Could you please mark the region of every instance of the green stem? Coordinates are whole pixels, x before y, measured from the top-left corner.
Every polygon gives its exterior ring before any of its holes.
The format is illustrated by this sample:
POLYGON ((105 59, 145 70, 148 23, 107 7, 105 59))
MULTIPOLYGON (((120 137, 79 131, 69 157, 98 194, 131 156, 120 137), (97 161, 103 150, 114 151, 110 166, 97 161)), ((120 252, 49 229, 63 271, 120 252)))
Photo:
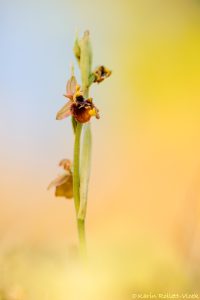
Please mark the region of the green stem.
POLYGON ((82 124, 78 122, 77 123, 75 133, 74 153, 74 162, 73 181, 73 186, 74 200, 76 213, 77 223, 78 234, 79 238, 80 254, 82 258, 86 256, 86 248, 85 229, 85 224, 84 220, 80 220, 78 219, 78 215, 80 203, 80 175, 79 171, 80 167, 80 142, 81 138, 82 124))
POLYGON ((73 186, 74 200, 75 204, 76 214, 78 214, 79 207, 80 203, 80 192, 79 194, 80 182, 79 172, 80 164, 80 141, 82 128, 82 124, 78 122, 77 123, 77 124, 75 132, 75 136, 74 151, 74 162, 73 181, 73 186))
POLYGON ((78 232, 79 238, 80 254, 83 259, 85 259, 87 255, 86 252, 86 245, 85 228, 85 220, 83 220, 77 219, 78 232))

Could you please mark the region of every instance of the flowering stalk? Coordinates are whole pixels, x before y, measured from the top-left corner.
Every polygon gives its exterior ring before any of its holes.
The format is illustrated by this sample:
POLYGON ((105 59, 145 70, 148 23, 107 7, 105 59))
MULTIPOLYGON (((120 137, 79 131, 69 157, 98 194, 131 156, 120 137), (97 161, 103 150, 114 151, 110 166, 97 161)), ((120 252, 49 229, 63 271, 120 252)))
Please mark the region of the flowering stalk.
MULTIPOLYGON (((83 187, 83 180, 81 180, 80 157, 81 154, 80 149, 80 143, 82 127, 87 126, 91 132, 89 124, 85 125, 78 122, 77 123, 75 134, 74 155, 74 175, 73 179, 74 185, 73 184, 74 192, 74 197, 76 212, 78 233, 79 237, 80 250, 80 254, 84 257, 86 256, 86 249, 85 226, 85 216, 82 218, 79 217, 80 213, 80 209, 83 205, 83 201, 80 192, 83 187)), ((88 99, 89 93, 89 78, 91 73, 92 55, 91 47, 89 39, 89 33, 87 30, 82 38, 79 42, 77 37, 75 44, 78 50, 78 58, 74 48, 75 55, 78 61, 80 69, 82 81, 83 96, 88 99)), ((88 175, 90 171, 90 164, 85 166, 87 173, 88 171, 88 175)), ((86 135, 84 133, 83 140, 83 145, 86 141, 85 140, 86 135)), ((86 191, 88 188, 89 178, 88 176, 88 180, 86 184, 86 191)), ((91 148, 91 145, 87 145, 87 147, 91 148)), ((90 149, 89 150, 90 153, 90 149)))
POLYGON ((80 68, 82 83, 82 88, 77 82, 73 70, 71 77, 68 81, 66 87, 66 93, 64 96, 70 100, 60 109, 56 116, 56 120, 61 120, 69 116, 72 116, 72 125, 75 137, 74 144, 74 151, 73 164, 67 159, 62 160, 59 165, 64 168, 65 173, 54 180, 50 183, 49 188, 53 186, 56 188, 55 195, 58 197, 64 197, 68 199, 74 197, 75 208, 79 241, 81 257, 86 257, 85 221, 86 217, 88 187, 90 175, 92 134, 91 133, 90 119, 94 116, 99 120, 99 111, 93 103, 93 99, 89 97, 89 87, 94 83, 99 83, 111 75, 111 71, 103 66, 97 67, 92 73, 92 54, 89 36, 89 32, 85 31, 82 39, 76 38, 74 46, 74 53, 80 68))
POLYGON ((80 179, 79 175, 80 163, 80 141, 81 137, 82 125, 81 123, 77 123, 75 131, 75 135, 74 150, 74 161, 73 180, 73 190, 74 200, 76 212, 78 214, 80 203, 80 194, 79 190, 80 186, 80 179))
POLYGON ((81 138, 82 124, 78 122, 77 123, 75 131, 74 153, 74 163, 73 182, 73 187, 74 199, 76 214, 77 222, 77 226, 79 238, 80 251, 82 256, 86 256, 86 250, 85 231, 85 220, 80 220, 78 217, 79 210, 80 206, 80 146, 81 138))

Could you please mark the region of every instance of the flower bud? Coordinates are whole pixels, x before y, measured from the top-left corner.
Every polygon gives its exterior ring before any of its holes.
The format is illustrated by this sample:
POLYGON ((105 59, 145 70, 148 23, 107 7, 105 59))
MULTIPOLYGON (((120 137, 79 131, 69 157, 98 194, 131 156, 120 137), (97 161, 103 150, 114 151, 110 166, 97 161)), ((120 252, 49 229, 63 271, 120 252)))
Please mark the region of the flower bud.
POLYGON ((76 39, 75 39, 73 51, 76 58, 79 64, 80 64, 81 51, 79 43, 78 36, 76 36, 76 39))
POLYGON ((79 41, 80 49, 80 67, 82 80, 83 90, 84 92, 89 86, 89 78, 91 73, 92 59, 92 53, 91 46, 90 42, 89 31, 85 31, 85 32, 82 39, 79 41))

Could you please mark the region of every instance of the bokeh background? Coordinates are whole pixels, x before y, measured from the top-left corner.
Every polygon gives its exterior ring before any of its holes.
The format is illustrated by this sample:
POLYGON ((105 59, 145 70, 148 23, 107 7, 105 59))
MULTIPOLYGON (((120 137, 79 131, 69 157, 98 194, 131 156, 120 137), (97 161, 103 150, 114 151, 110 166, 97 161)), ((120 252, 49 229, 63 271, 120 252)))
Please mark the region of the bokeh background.
POLYGON ((0 203, 0 300, 40 299, 45 300, 88 299, 131 299, 133 293, 199 292, 200 280, 200 129, 200 0, 151 0, 98 1, 40 0, 0 0, 0 7, 0 164, 0 203), (92 119, 93 143, 93 154, 87 220, 87 238, 90 263, 86 270, 76 260, 77 237, 73 202, 54 198, 53 191, 47 192, 46 188, 51 180, 60 172, 57 165, 61 158, 72 158, 73 138, 70 121, 55 122, 55 114, 64 103, 65 84, 70 74, 70 64, 75 62, 72 51, 76 31, 81 35, 86 28, 90 30, 93 48, 93 66, 104 64, 113 70, 113 76, 101 84, 91 88, 91 94, 102 115, 100 121, 92 119))

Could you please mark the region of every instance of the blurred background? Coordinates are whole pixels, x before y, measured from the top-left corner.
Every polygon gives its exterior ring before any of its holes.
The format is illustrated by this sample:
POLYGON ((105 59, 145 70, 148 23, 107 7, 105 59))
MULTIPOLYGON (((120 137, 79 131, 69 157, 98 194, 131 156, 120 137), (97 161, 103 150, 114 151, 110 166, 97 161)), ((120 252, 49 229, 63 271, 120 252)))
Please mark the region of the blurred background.
MULTIPOLYGON (((170 0, 166 1, 152 0, 97 1, 41 0, 0 0, 0 137, 0 182, 0 300, 9 300, 120 299, 131 299, 134 293, 199 292, 200 280, 200 120, 200 2, 196 0, 170 0), (92 119, 93 143, 92 169, 87 216, 87 239, 90 264, 85 270, 76 259, 77 236, 73 201, 55 198, 53 191, 46 191, 49 182, 59 174, 58 162, 63 158, 72 158, 73 148, 73 137, 70 120, 55 122, 55 115, 64 103, 65 84, 70 74, 70 64, 75 61, 72 50, 76 31, 81 35, 86 28, 90 30, 93 49, 93 66, 103 64, 112 69, 113 75, 100 85, 91 88, 91 94, 101 114, 101 120, 92 119)), ((76 73, 79 78, 78 68, 75 62, 76 73)))

